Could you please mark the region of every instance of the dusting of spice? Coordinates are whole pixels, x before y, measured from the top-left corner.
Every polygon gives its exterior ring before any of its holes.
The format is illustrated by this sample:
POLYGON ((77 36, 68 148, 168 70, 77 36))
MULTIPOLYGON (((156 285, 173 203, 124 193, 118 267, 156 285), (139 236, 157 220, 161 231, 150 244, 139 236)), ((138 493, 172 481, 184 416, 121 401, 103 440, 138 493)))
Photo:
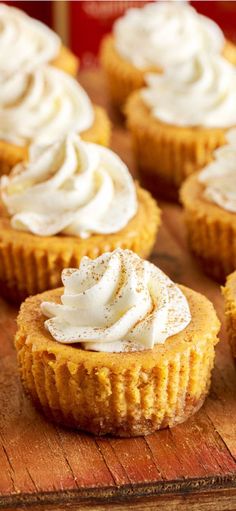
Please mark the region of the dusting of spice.
POLYGON ((81 238, 87 238, 94 234, 110 234, 121 231, 134 216, 137 211, 137 201, 135 185, 127 167, 119 157, 110 150, 98 145, 82 141, 76 133, 71 133, 49 146, 31 146, 28 163, 20 163, 9 176, 3 176, 0 187, 2 199, 11 217, 11 224, 14 229, 27 231, 39 236, 51 236, 59 234, 77 236, 81 238))
POLYGON ((110 352, 116 352, 139 351, 153 348, 155 344, 163 344, 167 338, 181 331, 189 324, 191 317, 187 300, 181 291, 163 272, 150 262, 143 260, 133 252, 128 250, 116 249, 115 251, 106 253, 94 260, 84 256, 78 269, 65 269, 62 274, 62 280, 64 287, 64 292, 61 297, 61 304, 56 304, 52 302, 42 302, 41 307, 43 314, 49 318, 45 322, 45 326, 56 341, 67 344, 74 343, 81 343, 81 347, 87 350, 110 352))

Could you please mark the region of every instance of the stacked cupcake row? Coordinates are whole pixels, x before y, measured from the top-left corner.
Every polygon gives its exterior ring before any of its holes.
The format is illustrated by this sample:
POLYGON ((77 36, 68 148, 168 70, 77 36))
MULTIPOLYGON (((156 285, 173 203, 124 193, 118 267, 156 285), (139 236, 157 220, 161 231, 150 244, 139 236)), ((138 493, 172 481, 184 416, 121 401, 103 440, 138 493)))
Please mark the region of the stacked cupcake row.
POLYGON ((18 9, 1 4, 0 9, 0 21, 1 25, 0 40, 0 45, 2 56, 0 60, 0 78, 1 82, 0 107, 0 174, 8 173, 13 166, 28 157, 29 145, 34 144, 49 144, 64 136, 70 131, 75 131, 85 140, 105 145, 109 145, 110 135, 110 124, 106 112, 101 108, 93 104, 87 94, 75 79, 78 69, 78 60, 70 51, 63 47, 59 37, 51 30, 41 23, 31 18, 18 9))
POLYGON ((225 38, 220 28, 211 20, 197 13, 189 4, 177 2, 153 2, 140 9, 131 9, 115 23, 113 33, 104 39, 101 51, 101 60, 107 79, 113 103, 123 109, 127 119, 127 125, 132 134, 134 151, 142 180, 153 193, 162 198, 179 198, 184 206, 190 247, 194 253, 203 264, 204 270, 223 283, 228 274, 236 269, 236 176, 235 170, 236 140, 234 128, 236 124, 236 47, 225 38))
POLYGON ((186 177, 209 162, 215 149, 225 143, 225 131, 236 125, 235 89, 236 85, 236 47, 224 38, 222 31, 213 21, 199 14, 189 4, 178 2, 153 2, 140 9, 129 9, 126 15, 115 23, 112 36, 106 37, 101 48, 101 62, 106 75, 112 100, 115 104, 122 108, 126 115, 128 127, 132 133, 135 153, 142 176, 159 195, 177 196, 179 187, 186 177))
MULTIPOLYGON (((120 247, 131 249, 144 256, 148 256, 152 249, 160 222, 160 212, 153 198, 133 180, 127 167, 116 154, 102 146, 109 146, 111 125, 105 110, 91 102, 86 92, 73 77, 52 65, 61 47, 58 37, 49 29, 16 9, 2 5, 0 11, 3 21, 2 44, 8 45, 9 69, 6 61, 1 73, 2 83, 0 102, 0 170, 1 174, 0 237, 0 283, 2 291, 8 298, 20 300, 29 295, 59 286, 61 281, 61 272, 65 267, 78 266, 83 256, 96 257, 104 252, 120 247), (17 66, 17 59, 11 55, 9 31, 12 39, 18 41, 21 66, 17 66), (50 42, 53 50, 49 55, 50 42)), ((76 72, 78 67, 70 68, 64 54, 64 68, 76 72)), ((76 58, 68 52, 68 60, 76 58)))
POLYGON ((125 113, 128 127, 132 134, 137 163, 142 180, 158 196, 180 200, 184 208, 190 248, 208 274, 223 283, 229 274, 224 292, 230 337, 234 357, 236 352, 236 236, 236 123, 236 49, 234 44, 226 40, 220 28, 210 19, 198 14, 191 6, 179 3, 160 2, 146 5, 143 9, 131 9, 114 25, 113 34, 105 38, 101 51, 101 62, 107 79, 111 101, 125 113))
MULTIPOLYGON (((220 28, 210 19, 198 14, 190 5, 166 2, 156 2, 139 9, 131 9, 115 23, 112 34, 104 39, 101 50, 101 61, 107 80, 111 99, 114 105, 124 112, 132 136, 135 155, 142 180, 154 193, 162 198, 179 198, 184 208, 189 244, 191 249, 209 275, 221 282, 236 269, 236 131, 236 49, 234 44, 226 40, 220 28)), ((227 317, 233 353, 236 354, 236 272, 228 277, 225 292, 227 317)))
MULTIPOLYGON (((54 66, 55 59, 46 55, 41 58, 39 49, 55 40, 61 45, 56 35, 18 10, 2 5, 3 31, 2 39, 7 39, 8 31, 13 32, 12 38, 18 41, 22 61, 19 67, 11 54, 9 41, 9 61, 12 69, 2 69, 2 85, 0 103, 1 132, 0 137, 1 202, 0 209, 0 282, 1 294, 18 301, 32 295, 23 305, 19 316, 16 346, 23 385, 34 401, 49 417, 62 423, 100 433, 139 434, 158 427, 157 418, 152 424, 132 423, 132 417, 125 418, 119 409, 128 405, 127 399, 118 399, 119 383, 115 384, 112 399, 108 398, 107 388, 118 373, 122 354, 115 351, 123 351, 121 334, 128 336, 130 330, 147 312, 143 297, 148 298, 148 290, 141 292, 143 271, 137 270, 134 289, 131 278, 123 274, 119 265, 126 267, 130 258, 134 276, 137 264, 143 265, 135 253, 147 258, 153 247, 160 222, 160 211, 151 195, 134 182, 127 167, 115 153, 105 147, 110 143, 110 123, 105 110, 92 104, 87 94, 73 77, 54 66), (66 294, 74 287, 74 302, 65 320, 66 328, 72 326, 68 339, 58 340, 48 328, 53 319, 52 308, 56 307, 63 290, 54 290, 60 285, 62 275, 66 294), (116 292, 121 292, 123 278, 128 281, 116 307, 113 302, 116 292), (73 375, 61 378, 61 372, 73 369, 73 375), (96 397, 91 394, 91 387, 100 388, 96 397), (106 344, 109 329, 111 339, 115 342, 106 344), (111 266, 110 277, 106 267, 106 261, 111 266), (111 400, 113 405, 108 415, 108 405, 111 400), (75 336, 80 348, 74 347, 75 336), (84 303, 79 305, 79 294, 84 303), (112 304, 108 313, 108 300, 112 304), (33 328, 31 337, 28 326, 33 328), (108 350, 110 360, 106 361, 108 350), (76 372, 79 379, 76 384, 76 372)), ((137 331, 135 354, 143 347, 142 334, 137 331)), ((64 48, 64 70, 70 71, 64 48)), ((152 302, 151 295, 148 300, 148 311, 152 302)), ((130 384, 123 379, 129 393, 130 384)), ((173 409, 172 422, 176 422, 173 409)))

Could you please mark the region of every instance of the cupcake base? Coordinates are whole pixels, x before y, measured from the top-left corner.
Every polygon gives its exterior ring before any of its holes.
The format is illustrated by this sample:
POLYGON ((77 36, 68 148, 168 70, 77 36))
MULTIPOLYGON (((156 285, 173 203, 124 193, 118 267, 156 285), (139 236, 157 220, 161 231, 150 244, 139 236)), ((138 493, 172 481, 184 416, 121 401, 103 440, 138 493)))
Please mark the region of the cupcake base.
POLYGON ((94 110, 95 116, 93 125, 88 129, 80 134, 81 138, 85 141, 94 143, 99 144, 108 148, 110 144, 111 134, 111 123, 105 109, 99 106, 95 105, 94 110))
POLYGON ((191 249, 198 259, 202 266, 205 272, 220 282, 224 283, 226 276, 236 268, 236 219, 235 214, 231 213, 204 199, 203 195, 204 187, 198 180, 198 174, 189 177, 183 185, 180 193, 181 201, 184 207, 189 243, 191 249))
POLYGON ((83 256, 95 258, 104 252, 111 251, 118 247, 132 250, 144 258, 148 257, 154 245, 158 228, 160 224, 160 211, 152 197, 144 190, 137 187, 138 211, 134 218, 120 232, 108 235, 93 235, 87 239, 82 239, 77 237, 59 235, 50 237, 41 237, 22 231, 13 230, 8 217, 0 216, 0 281, 1 293, 13 301, 22 301, 26 296, 61 286, 61 270, 68 267, 78 267, 83 256))
MULTIPOLYGON (((79 134, 83 140, 99 144, 108 147, 110 143, 111 131, 111 124, 109 119, 105 111, 102 107, 94 105, 94 110, 95 116, 93 125, 87 130, 79 134)), ((9 174, 12 168, 17 164, 22 161, 27 159, 28 151, 28 147, 24 146, 20 147, 2 140, 0 140, 0 175, 9 174)))
POLYGON ((55 290, 30 298, 22 305, 18 319, 18 329, 15 340, 21 377, 24 388, 33 401, 51 420, 67 426, 84 430, 97 435, 133 436, 146 435, 162 428, 182 422, 200 408, 208 391, 214 359, 214 349, 219 329, 219 323, 212 305, 205 297, 185 287, 181 287, 188 300, 192 316, 191 322, 184 331, 171 337, 162 345, 156 345, 153 350, 129 353, 99 353, 80 349, 79 345, 63 345, 54 341, 44 327, 45 318, 40 311, 40 303, 44 300, 59 301, 62 289, 55 290))
POLYGON ((232 354, 236 363, 236 271, 227 277, 226 286, 222 288, 222 292, 224 296, 225 304, 225 311, 227 328, 232 354))
POLYGON ((131 95, 126 105, 127 125, 132 134, 134 150, 140 173, 144 180, 151 176, 152 189, 152 193, 160 197, 163 189, 165 197, 177 197, 179 188, 185 179, 191 174, 211 161, 213 152, 218 147, 222 145, 226 142, 224 129, 212 129, 174 126, 162 122, 153 117, 150 110, 145 104, 139 92, 136 92, 131 95))
POLYGON ((72 413, 65 414, 59 409, 52 409, 48 406, 43 405, 38 399, 32 399, 30 393, 23 384, 26 395, 31 398, 35 407, 51 422, 55 422, 64 427, 71 429, 78 429, 99 436, 109 435, 122 438, 145 436, 154 433, 155 431, 169 427, 171 428, 186 421, 201 408, 207 396, 210 385, 210 377, 207 390, 205 390, 200 398, 189 398, 184 407, 181 415, 174 417, 171 421, 169 416, 165 417, 161 423, 156 425, 152 419, 141 419, 131 426, 125 419, 117 425, 103 419, 102 422, 102 426, 98 419, 93 420, 90 416, 79 423, 75 418, 72 413))
MULTIPOLYGON (((110 97, 114 106, 121 108, 125 103, 129 95, 134 91, 144 86, 145 82, 144 78, 145 70, 141 70, 132 65, 132 64, 121 57, 116 50, 113 37, 110 34, 103 39, 100 54, 100 61, 106 77, 110 97)), ((147 69, 146 73, 152 69, 147 69)))
POLYGON ((59 55, 50 63, 54 66, 71 75, 72 76, 76 77, 79 69, 79 60, 67 47, 63 46, 62 46, 60 50, 59 55))

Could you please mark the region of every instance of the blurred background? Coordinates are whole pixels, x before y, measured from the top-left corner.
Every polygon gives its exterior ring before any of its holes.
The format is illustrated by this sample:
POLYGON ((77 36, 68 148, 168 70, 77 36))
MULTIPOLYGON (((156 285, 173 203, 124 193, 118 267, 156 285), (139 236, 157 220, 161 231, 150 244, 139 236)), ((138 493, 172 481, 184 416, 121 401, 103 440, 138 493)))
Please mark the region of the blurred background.
MULTIPOLYGON (((80 57, 81 67, 92 67, 98 63, 97 59, 100 42, 103 35, 111 30, 113 22, 124 13, 127 8, 134 7, 140 7, 151 0, 141 1, 124 0, 116 1, 114 0, 80 1, 9 1, 4 3, 12 5, 24 10, 30 15, 39 19, 54 29, 61 37, 64 43, 72 49, 72 51, 80 57)), ((208 16, 215 20, 225 32, 226 37, 230 39, 236 43, 236 1, 192 1, 191 3, 199 12, 208 16)))

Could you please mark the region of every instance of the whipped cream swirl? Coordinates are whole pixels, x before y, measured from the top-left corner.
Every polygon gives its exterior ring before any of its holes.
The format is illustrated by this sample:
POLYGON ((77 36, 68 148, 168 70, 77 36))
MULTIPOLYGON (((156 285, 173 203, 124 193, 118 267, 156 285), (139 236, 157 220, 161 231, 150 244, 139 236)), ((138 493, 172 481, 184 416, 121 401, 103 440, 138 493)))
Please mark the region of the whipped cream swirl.
POLYGON ((87 350, 111 352, 139 351, 153 348, 155 344, 163 344, 167 338, 183 330, 190 322, 191 316, 187 300, 179 288, 159 269, 149 262, 141 259, 131 251, 127 250, 116 249, 113 253, 106 253, 94 260, 84 257, 81 262, 79 269, 67 269, 62 271, 62 280, 64 287, 64 292, 61 297, 61 304, 50 302, 43 302, 40 307, 44 315, 51 319, 45 320, 45 326, 56 341, 63 343, 81 343, 82 347, 87 350))
POLYGON ((2 79, 18 71, 26 70, 30 70, 42 64, 48 63, 54 59, 59 54, 61 43, 60 38, 50 29, 44 24, 37 20, 30 17, 22 11, 16 8, 0 3, 0 72, 2 79))
POLYGON ((82 132, 93 125, 94 115, 93 107, 87 94, 77 81, 62 71, 50 66, 43 66, 31 72, 17 72, 6 80, 0 80, 0 139, 5 140, 9 142, 20 146, 28 144, 32 142, 39 144, 48 144, 56 140, 70 131, 82 132))
POLYGON ((152 74, 146 76, 147 87, 141 91, 142 98, 151 110, 153 116, 157 119, 173 125, 182 126, 227 127, 233 127, 236 123, 236 68, 223 58, 218 55, 208 55, 203 53, 198 55, 195 59, 190 60, 182 65, 169 68, 164 75, 152 74))
POLYGON ((135 8, 127 10, 126 14, 114 24, 114 36, 116 48, 120 55, 130 62, 136 67, 141 69, 155 67, 165 69, 170 66, 191 60, 196 55, 201 51, 213 53, 220 53, 224 45, 224 38, 223 33, 216 23, 204 16, 197 13, 195 9, 186 3, 177 1, 167 2, 157 2, 148 4, 143 8, 135 8))
POLYGON ((94 233, 108 234, 120 231, 137 212, 137 202, 135 185, 127 167, 115 153, 101 146, 82 141, 78 135, 71 133, 65 138, 49 146, 43 147, 32 145, 30 149, 29 162, 18 164, 10 176, 3 176, 1 180, 1 197, 11 216, 11 224, 13 228, 30 232, 37 235, 48 236, 60 233, 78 236, 85 238, 94 233))
POLYGON ((236 213, 236 130, 230 130, 227 136, 228 144, 217 149, 214 153, 214 161, 205 167, 199 174, 198 181, 204 185, 203 197, 229 212, 236 213))

